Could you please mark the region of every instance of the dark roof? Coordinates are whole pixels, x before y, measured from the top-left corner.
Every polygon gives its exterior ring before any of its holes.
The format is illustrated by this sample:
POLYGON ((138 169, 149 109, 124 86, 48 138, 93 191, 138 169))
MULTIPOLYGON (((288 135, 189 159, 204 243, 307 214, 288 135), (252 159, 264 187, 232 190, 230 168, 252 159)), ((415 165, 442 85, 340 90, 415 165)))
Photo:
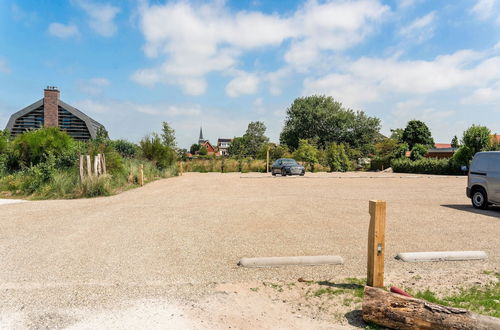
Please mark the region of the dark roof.
MULTIPOLYGON (((83 121, 84 121, 90 134, 92 138, 95 138, 99 127, 105 127, 98 122, 76 108, 66 103, 61 100, 58 100, 58 104, 64 109, 83 121)), ((11 131, 17 119, 22 116, 29 113, 34 110, 43 105, 43 98, 36 102, 11 115, 6 127, 6 131, 7 130, 11 131)))
POLYGON ((227 138, 219 138, 217 142, 230 142, 234 139, 227 138))

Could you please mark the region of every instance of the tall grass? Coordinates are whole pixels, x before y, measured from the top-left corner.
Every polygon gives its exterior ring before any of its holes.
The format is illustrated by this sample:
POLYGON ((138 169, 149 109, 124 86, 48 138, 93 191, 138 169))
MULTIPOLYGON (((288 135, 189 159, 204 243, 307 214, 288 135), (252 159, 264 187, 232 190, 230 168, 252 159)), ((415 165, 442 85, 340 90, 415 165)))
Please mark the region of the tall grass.
POLYGON ((202 173, 215 172, 220 172, 224 173, 233 172, 240 172, 244 173, 249 172, 266 172, 266 162, 263 160, 243 159, 239 160, 235 159, 215 158, 210 159, 195 159, 188 161, 183 162, 183 170, 186 172, 198 172, 202 173))
POLYGON ((107 196, 127 190, 138 186, 138 182, 139 168, 141 164, 144 166, 144 175, 145 183, 168 177, 176 176, 178 173, 177 165, 173 165, 164 169, 158 169, 154 163, 146 160, 130 159, 125 159, 121 170, 113 173, 96 177, 85 177, 82 183, 80 182, 79 173, 79 169, 75 166, 65 170, 53 169, 47 178, 37 174, 38 172, 32 170, 20 171, 10 175, 0 177, 0 191, 9 191, 13 196, 28 197, 32 199, 65 199, 102 196, 107 196))
MULTIPOLYGON (((198 172, 202 173, 215 172, 229 173, 230 172, 240 172, 244 173, 253 172, 266 172, 266 160, 256 160, 249 158, 237 160, 239 159, 212 158, 214 159, 195 159, 182 162, 183 170, 186 172, 198 172)), ((325 172, 329 170, 329 168, 320 164, 314 164, 314 172, 325 172)), ((311 171, 312 169, 310 165, 303 163, 303 165, 307 171, 311 171)))

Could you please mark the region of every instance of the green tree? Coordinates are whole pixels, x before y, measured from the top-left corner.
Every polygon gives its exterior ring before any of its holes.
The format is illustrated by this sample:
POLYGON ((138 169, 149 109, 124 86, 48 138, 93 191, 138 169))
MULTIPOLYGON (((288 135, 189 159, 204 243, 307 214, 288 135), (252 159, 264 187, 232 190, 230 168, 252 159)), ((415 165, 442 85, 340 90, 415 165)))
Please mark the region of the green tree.
POLYGON ((318 148, 325 148, 333 142, 348 144, 352 148, 360 149, 364 155, 371 152, 373 144, 379 134, 380 124, 380 119, 366 116, 364 112, 360 111, 354 112, 353 110, 344 108, 341 103, 336 101, 331 97, 314 95, 295 99, 291 106, 287 109, 287 113, 284 126, 280 136, 280 143, 285 144, 292 150, 298 149, 300 139, 317 140, 318 148))
POLYGON ((9 144, 10 136, 10 132, 7 130, 0 130, 0 154, 5 153, 7 150, 9 144))
POLYGON ((452 138, 451 144, 452 148, 458 148, 459 146, 459 141, 456 135, 452 138))
POLYGON ((228 151, 229 155, 234 157, 239 158, 246 156, 246 148, 245 139, 242 137, 235 137, 231 143, 228 149, 228 151))
POLYGON ((265 136, 266 127, 264 123, 259 121, 255 122, 250 122, 246 132, 243 136, 243 140, 245 147, 246 155, 250 156, 255 158, 262 146, 269 142, 269 138, 265 136))
POLYGON ((405 157, 406 153, 409 149, 407 144, 393 138, 387 138, 375 144, 375 156, 371 162, 371 170, 380 170, 385 169, 391 166, 391 160, 405 157))
POLYGON ((96 133, 96 137, 94 140, 94 142, 99 143, 104 143, 109 141, 109 134, 107 130, 103 127, 101 126, 97 129, 96 133))
POLYGON ((294 157, 298 160, 303 161, 308 163, 310 167, 312 172, 314 172, 314 165, 319 162, 318 161, 318 151, 314 145, 310 144, 308 140, 302 139, 300 140, 299 141, 299 145, 295 152, 294 153, 294 157))
POLYGON ((198 152, 200 148, 200 145, 198 144, 193 144, 193 146, 192 144, 190 148, 190 152, 192 155, 196 154, 197 150, 198 152))
POLYGON ((168 122, 162 122, 162 131, 161 136, 163 144, 175 150, 176 146, 175 130, 170 126, 168 122))
POLYGON ((473 156, 478 152, 488 150, 490 146, 491 142, 491 132, 486 126, 473 125, 465 131, 464 131, 462 140, 462 144, 468 147, 471 151, 473 156))
POLYGON ((411 151, 415 144, 419 144, 433 148, 434 146, 434 141, 432 137, 431 133, 428 127, 424 122, 417 120, 410 120, 407 125, 403 132, 402 141, 408 144, 411 151))
POLYGON ((75 150, 76 144, 75 140, 65 132, 56 127, 52 127, 28 131, 16 137, 12 142, 12 149, 21 167, 25 166, 27 167, 41 163, 46 161, 50 154, 56 158, 60 157, 74 150, 75 150))
POLYGON ((111 144, 114 149, 123 157, 128 158, 132 158, 136 156, 138 152, 139 148, 136 144, 128 141, 126 140, 120 139, 118 140, 113 140, 111 144))
POLYGON ((417 160, 424 158, 425 154, 427 154, 429 147, 421 144, 415 144, 411 150, 410 159, 414 161, 417 160))
POLYGON ((390 138, 395 140, 398 142, 403 142, 403 137, 404 129, 400 128, 395 128, 397 129, 391 129, 391 134, 390 138))
POLYGON ((202 156, 206 156, 208 152, 207 148, 205 146, 201 146, 199 150, 198 149, 198 154, 202 156))
POLYGON ((348 171, 352 169, 352 164, 347 154, 344 144, 331 143, 326 152, 326 160, 331 172, 344 172, 348 171))
POLYGON ((155 163, 156 167, 160 169, 165 169, 170 166, 174 163, 176 159, 176 155, 173 149, 163 144, 161 139, 159 135, 155 133, 145 137, 139 143, 143 156, 147 159, 155 163))

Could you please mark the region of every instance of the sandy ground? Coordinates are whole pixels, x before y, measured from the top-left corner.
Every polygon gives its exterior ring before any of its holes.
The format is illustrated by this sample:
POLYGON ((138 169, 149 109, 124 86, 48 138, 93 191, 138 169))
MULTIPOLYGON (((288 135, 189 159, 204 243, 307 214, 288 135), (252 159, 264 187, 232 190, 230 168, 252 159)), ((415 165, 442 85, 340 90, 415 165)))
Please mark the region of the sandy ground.
POLYGON ((0 205, 0 329, 44 328, 95 329, 225 329, 229 328, 252 329, 343 329, 364 327, 359 315, 360 299, 352 295, 358 285, 350 282, 349 277, 366 278, 366 251, 369 216, 367 203, 371 199, 387 200, 386 265, 386 284, 409 289, 432 289, 439 292, 450 292, 462 286, 486 283, 494 278, 488 273, 500 271, 500 207, 484 211, 474 210, 465 196, 466 178, 391 174, 387 173, 308 174, 304 177, 273 177, 262 174, 206 174, 188 173, 183 176, 159 181, 112 197, 78 200, 32 201, 27 203, 0 205), (266 269, 239 268, 236 264, 241 257, 270 256, 320 255, 342 255, 346 264, 338 266, 289 267, 266 269), (485 250, 490 257, 484 261, 420 263, 404 263, 393 258, 399 251, 485 250), (326 288, 345 288, 346 292, 339 294, 317 294, 326 288))

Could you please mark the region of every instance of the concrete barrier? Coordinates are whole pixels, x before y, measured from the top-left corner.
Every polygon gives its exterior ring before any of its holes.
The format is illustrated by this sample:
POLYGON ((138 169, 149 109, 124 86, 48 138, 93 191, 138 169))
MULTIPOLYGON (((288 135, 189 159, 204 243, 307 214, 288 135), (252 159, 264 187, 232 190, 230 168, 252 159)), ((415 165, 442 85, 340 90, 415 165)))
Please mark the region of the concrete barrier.
POLYGON ((487 258, 487 254, 483 251, 438 251, 436 252, 417 252, 399 253, 396 257, 396 259, 399 259, 405 262, 422 262, 445 261, 453 261, 476 260, 482 260, 487 258))
POLYGON ((254 268, 263 267, 274 267, 294 265, 316 265, 343 264, 344 262, 343 258, 339 256, 291 256, 287 257, 271 257, 249 258, 243 258, 238 262, 238 266, 254 268))

